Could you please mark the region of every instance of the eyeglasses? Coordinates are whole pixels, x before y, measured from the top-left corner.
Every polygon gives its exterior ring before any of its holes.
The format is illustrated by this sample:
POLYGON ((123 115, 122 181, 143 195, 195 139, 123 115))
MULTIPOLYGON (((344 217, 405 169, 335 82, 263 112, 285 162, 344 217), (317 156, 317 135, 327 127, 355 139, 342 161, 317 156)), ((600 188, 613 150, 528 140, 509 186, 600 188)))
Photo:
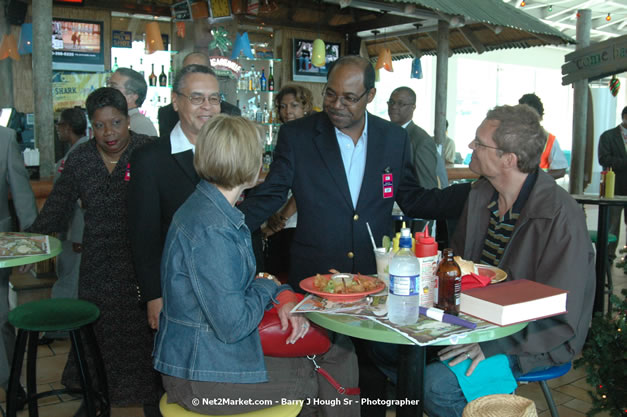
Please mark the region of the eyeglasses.
POLYGON ((333 91, 325 87, 323 91, 323 96, 324 100, 327 100, 331 102, 335 102, 339 98, 341 104, 345 106, 351 106, 357 104, 371 89, 366 89, 361 95, 357 96, 347 95, 339 96, 333 91))
POLYGON ((188 99, 192 105, 199 106, 203 104, 205 100, 211 105, 215 106, 220 104, 222 100, 220 94, 215 94, 210 96, 196 95, 196 94, 189 96, 183 94, 179 92, 176 92, 177 95, 182 96, 188 99))
POLYGON ((499 151, 504 152, 506 152, 501 149, 502 148, 486 145, 480 142, 479 139, 475 139, 471 141, 470 144, 476 147, 480 147, 498 150, 499 151))
POLYGON ((387 101, 388 106, 392 107, 395 106, 403 107, 408 106, 414 105, 416 103, 405 103, 399 102, 392 100, 388 100, 390 101, 387 101))

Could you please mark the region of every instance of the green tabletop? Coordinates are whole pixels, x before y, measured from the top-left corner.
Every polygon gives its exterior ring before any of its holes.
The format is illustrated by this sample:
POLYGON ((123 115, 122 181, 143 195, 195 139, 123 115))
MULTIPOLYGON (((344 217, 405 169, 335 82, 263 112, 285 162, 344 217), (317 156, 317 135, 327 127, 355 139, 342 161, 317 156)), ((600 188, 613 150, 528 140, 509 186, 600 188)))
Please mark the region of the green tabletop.
MULTIPOLYGON (((322 327, 332 331, 350 336, 368 340, 389 343, 409 345, 415 344, 413 342, 402 335, 372 320, 353 316, 343 315, 335 315, 320 313, 306 313, 308 319, 322 327)), ((451 338, 433 343, 432 345, 443 345, 477 343, 497 339, 511 335, 521 330, 528 325, 526 322, 502 327, 497 326, 486 329, 475 330, 460 336, 452 336, 451 338)))
MULTIPOLYGON (((61 242, 57 239, 53 237, 49 236, 50 253, 43 255, 21 256, 4 258, 0 258, 0 268, 4 268, 18 266, 28 264, 36 263, 56 256, 62 251, 62 247, 61 242)), ((36 234, 26 233, 21 234, 32 236, 42 236, 36 234)))

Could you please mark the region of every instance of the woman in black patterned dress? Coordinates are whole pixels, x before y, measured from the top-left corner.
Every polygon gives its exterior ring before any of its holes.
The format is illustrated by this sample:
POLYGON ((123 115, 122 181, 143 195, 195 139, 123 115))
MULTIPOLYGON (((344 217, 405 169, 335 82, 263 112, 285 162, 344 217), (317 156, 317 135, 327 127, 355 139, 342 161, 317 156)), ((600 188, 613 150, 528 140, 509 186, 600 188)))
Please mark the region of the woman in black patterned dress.
MULTIPOLYGON (((120 92, 112 88, 100 88, 91 93, 85 101, 95 137, 76 148, 67 159, 62 173, 30 231, 45 234, 66 230, 75 202, 79 199, 85 211, 85 222, 79 283, 79 298, 92 302, 99 307, 101 314, 94 328, 107 374, 111 406, 121 406, 155 403, 160 394, 160 379, 152 367, 151 356, 153 337, 145 321, 145 313, 141 310, 137 301, 137 290, 128 237, 126 196, 130 173, 129 158, 135 149, 151 141, 150 137, 130 132, 126 100, 120 92)), ((79 386, 73 356, 71 355, 63 375, 63 384, 71 386, 79 386)))

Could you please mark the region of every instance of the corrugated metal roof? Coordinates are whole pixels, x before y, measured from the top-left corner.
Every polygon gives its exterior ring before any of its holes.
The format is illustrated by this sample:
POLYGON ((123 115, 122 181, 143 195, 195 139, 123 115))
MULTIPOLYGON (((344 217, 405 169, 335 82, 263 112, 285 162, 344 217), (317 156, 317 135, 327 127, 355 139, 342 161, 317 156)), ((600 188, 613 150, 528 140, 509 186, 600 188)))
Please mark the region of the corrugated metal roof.
POLYGON ((558 37, 568 43, 576 43, 573 39, 565 35, 558 30, 548 25, 513 6, 500 0, 387 0, 383 0, 388 3, 397 3, 412 4, 435 11, 452 15, 463 16, 468 20, 506 27, 543 35, 548 35, 558 37))

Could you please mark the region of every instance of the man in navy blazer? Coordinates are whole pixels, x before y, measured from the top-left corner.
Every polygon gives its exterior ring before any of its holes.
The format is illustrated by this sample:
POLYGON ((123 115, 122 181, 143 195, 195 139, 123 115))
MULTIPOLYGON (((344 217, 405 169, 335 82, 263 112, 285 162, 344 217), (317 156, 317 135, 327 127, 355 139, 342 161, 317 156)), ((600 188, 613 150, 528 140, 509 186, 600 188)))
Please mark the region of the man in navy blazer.
POLYGON ((298 207, 299 219, 291 249, 291 265, 289 283, 297 290, 302 279, 334 268, 343 272, 370 274, 376 272, 375 259, 366 224, 370 225, 376 242, 380 242, 383 235, 388 234, 393 203, 397 202, 406 215, 419 218, 456 217, 460 214, 470 187, 466 184, 442 190, 426 190, 420 187, 413 163, 411 147, 405 129, 366 112, 366 106, 376 95, 374 70, 368 61, 358 56, 345 56, 336 61, 328 75, 328 82, 324 92, 323 111, 288 123, 281 128, 270 171, 264 183, 254 189, 239 207, 246 214, 246 222, 251 230, 255 230, 284 203, 288 190, 292 190, 298 207))
MULTIPOLYGON (((615 173, 615 195, 627 195, 627 107, 624 107, 621 113, 622 123, 615 127, 604 132, 600 138, 598 148, 598 159, 604 170, 609 170, 611 167, 615 173)), ((623 206, 610 207, 610 228, 609 232, 619 237, 620 235, 620 222, 623 206)), ((615 250, 617 246, 617 242, 611 242, 608 246, 608 252, 611 262, 616 258, 615 250)))

